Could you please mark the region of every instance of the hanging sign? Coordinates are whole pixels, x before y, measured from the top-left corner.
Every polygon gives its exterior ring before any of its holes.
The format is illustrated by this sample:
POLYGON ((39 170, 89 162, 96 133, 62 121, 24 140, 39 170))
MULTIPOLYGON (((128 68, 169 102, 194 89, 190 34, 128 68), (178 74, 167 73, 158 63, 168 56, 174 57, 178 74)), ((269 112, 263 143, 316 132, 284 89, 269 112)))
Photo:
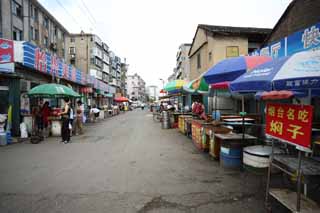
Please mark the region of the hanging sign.
POLYGON ((2 39, 0 39, 0 64, 5 63, 9 63, 14 62, 14 45, 12 40, 2 39))
POLYGON ((302 105, 284 104, 268 103, 266 109, 266 134, 296 146, 300 147, 304 149, 311 149, 311 135, 313 112, 313 107, 309 105, 302 105))

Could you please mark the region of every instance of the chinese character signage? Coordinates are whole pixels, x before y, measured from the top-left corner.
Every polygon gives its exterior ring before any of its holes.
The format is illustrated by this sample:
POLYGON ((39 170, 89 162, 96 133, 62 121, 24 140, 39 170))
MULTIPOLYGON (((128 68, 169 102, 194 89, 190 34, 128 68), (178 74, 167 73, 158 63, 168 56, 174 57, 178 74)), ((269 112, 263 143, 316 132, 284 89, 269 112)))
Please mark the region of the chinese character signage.
POLYGON ((251 55, 257 55, 270 56, 274 58, 282 57, 285 56, 289 56, 295 53, 307 50, 316 49, 320 49, 320 23, 311 26, 307 28, 300 31, 294 33, 284 38, 279 41, 274 42, 250 54, 251 55))
POLYGON ((285 141, 294 145, 306 148, 311 148, 311 133, 312 125, 313 107, 309 105, 300 105, 286 104, 282 104, 268 103, 266 110, 266 134, 277 138, 285 141))
POLYGON ((81 84, 86 84, 86 80, 85 76, 82 72, 71 65, 67 64, 60 58, 55 55, 51 55, 50 53, 44 51, 28 42, 24 42, 23 45, 23 62, 22 60, 23 65, 31 68, 43 73, 47 74, 68 80, 74 82, 81 84))
POLYGON ((0 39, 0 64, 5 63, 10 63, 14 61, 14 45, 12 40, 0 39))

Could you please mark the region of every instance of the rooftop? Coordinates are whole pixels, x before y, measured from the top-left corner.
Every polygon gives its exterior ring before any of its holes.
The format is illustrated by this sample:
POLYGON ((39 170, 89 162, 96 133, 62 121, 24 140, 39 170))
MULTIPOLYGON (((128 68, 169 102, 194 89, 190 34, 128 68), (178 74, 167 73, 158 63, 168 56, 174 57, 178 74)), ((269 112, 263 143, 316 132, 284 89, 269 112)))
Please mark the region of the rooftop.
POLYGON ((232 34, 257 34, 255 33, 264 34, 268 34, 273 30, 269 28, 262 28, 244 27, 239 27, 225 26, 207 25, 203 24, 199 24, 198 27, 199 28, 204 29, 204 30, 219 34, 223 34, 227 35, 232 34))

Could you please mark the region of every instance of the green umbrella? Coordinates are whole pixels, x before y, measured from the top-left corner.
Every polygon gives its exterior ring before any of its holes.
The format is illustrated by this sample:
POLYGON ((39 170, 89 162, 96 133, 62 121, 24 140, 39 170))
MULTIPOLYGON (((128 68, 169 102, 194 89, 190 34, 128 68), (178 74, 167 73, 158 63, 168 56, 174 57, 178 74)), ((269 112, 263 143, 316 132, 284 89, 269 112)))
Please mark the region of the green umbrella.
POLYGON ((185 91, 192 93, 198 92, 196 93, 204 94, 209 92, 209 85, 206 83, 204 78, 203 77, 203 73, 202 75, 198 77, 199 78, 193 80, 187 84, 183 87, 185 91))
POLYGON ((164 90, 168 92, 173 92, 178 90, 182 88, 187 82, 183 80, 174 80, 170 82, 165 85, 164 90))
POLYGON ((80 97, 80 95, 71 88, 68 87, 60 84, 49 83, 51 84, 43 84, 35 87, 28 92, 28 95, 34 97, 51 98, 55 98, 74 97, 80 97))

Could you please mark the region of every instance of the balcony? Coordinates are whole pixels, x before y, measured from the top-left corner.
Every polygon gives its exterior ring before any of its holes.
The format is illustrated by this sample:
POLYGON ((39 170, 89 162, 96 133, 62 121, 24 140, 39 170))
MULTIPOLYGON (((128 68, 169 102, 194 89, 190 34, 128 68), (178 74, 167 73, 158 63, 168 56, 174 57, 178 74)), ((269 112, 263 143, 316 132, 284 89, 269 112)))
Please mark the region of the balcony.
POLYGON ((102 46, 102 41, 98 36, 94 36, 93 41, 100 46, 102 46))
POLYGON ((98 79, 102 80, 103 79, 102 76, 103 76, 101 71, 94 69, 90 69, 90 75, 98 79))
POLYGON ((108 55, 103 53, 102 56, 103 61, 107 64, 110 64, 110 59, 108 55))
POLYGON ((104 63, 103 64, 103 71, 104 73, 108 73, 109 75, 110 71, 110 68, 108 64, 104 63))
POLYGON ((92 55, 99 58, 100 59, 102 59, 103 58, 102 51, 96 47, 92 49, 92 55))

